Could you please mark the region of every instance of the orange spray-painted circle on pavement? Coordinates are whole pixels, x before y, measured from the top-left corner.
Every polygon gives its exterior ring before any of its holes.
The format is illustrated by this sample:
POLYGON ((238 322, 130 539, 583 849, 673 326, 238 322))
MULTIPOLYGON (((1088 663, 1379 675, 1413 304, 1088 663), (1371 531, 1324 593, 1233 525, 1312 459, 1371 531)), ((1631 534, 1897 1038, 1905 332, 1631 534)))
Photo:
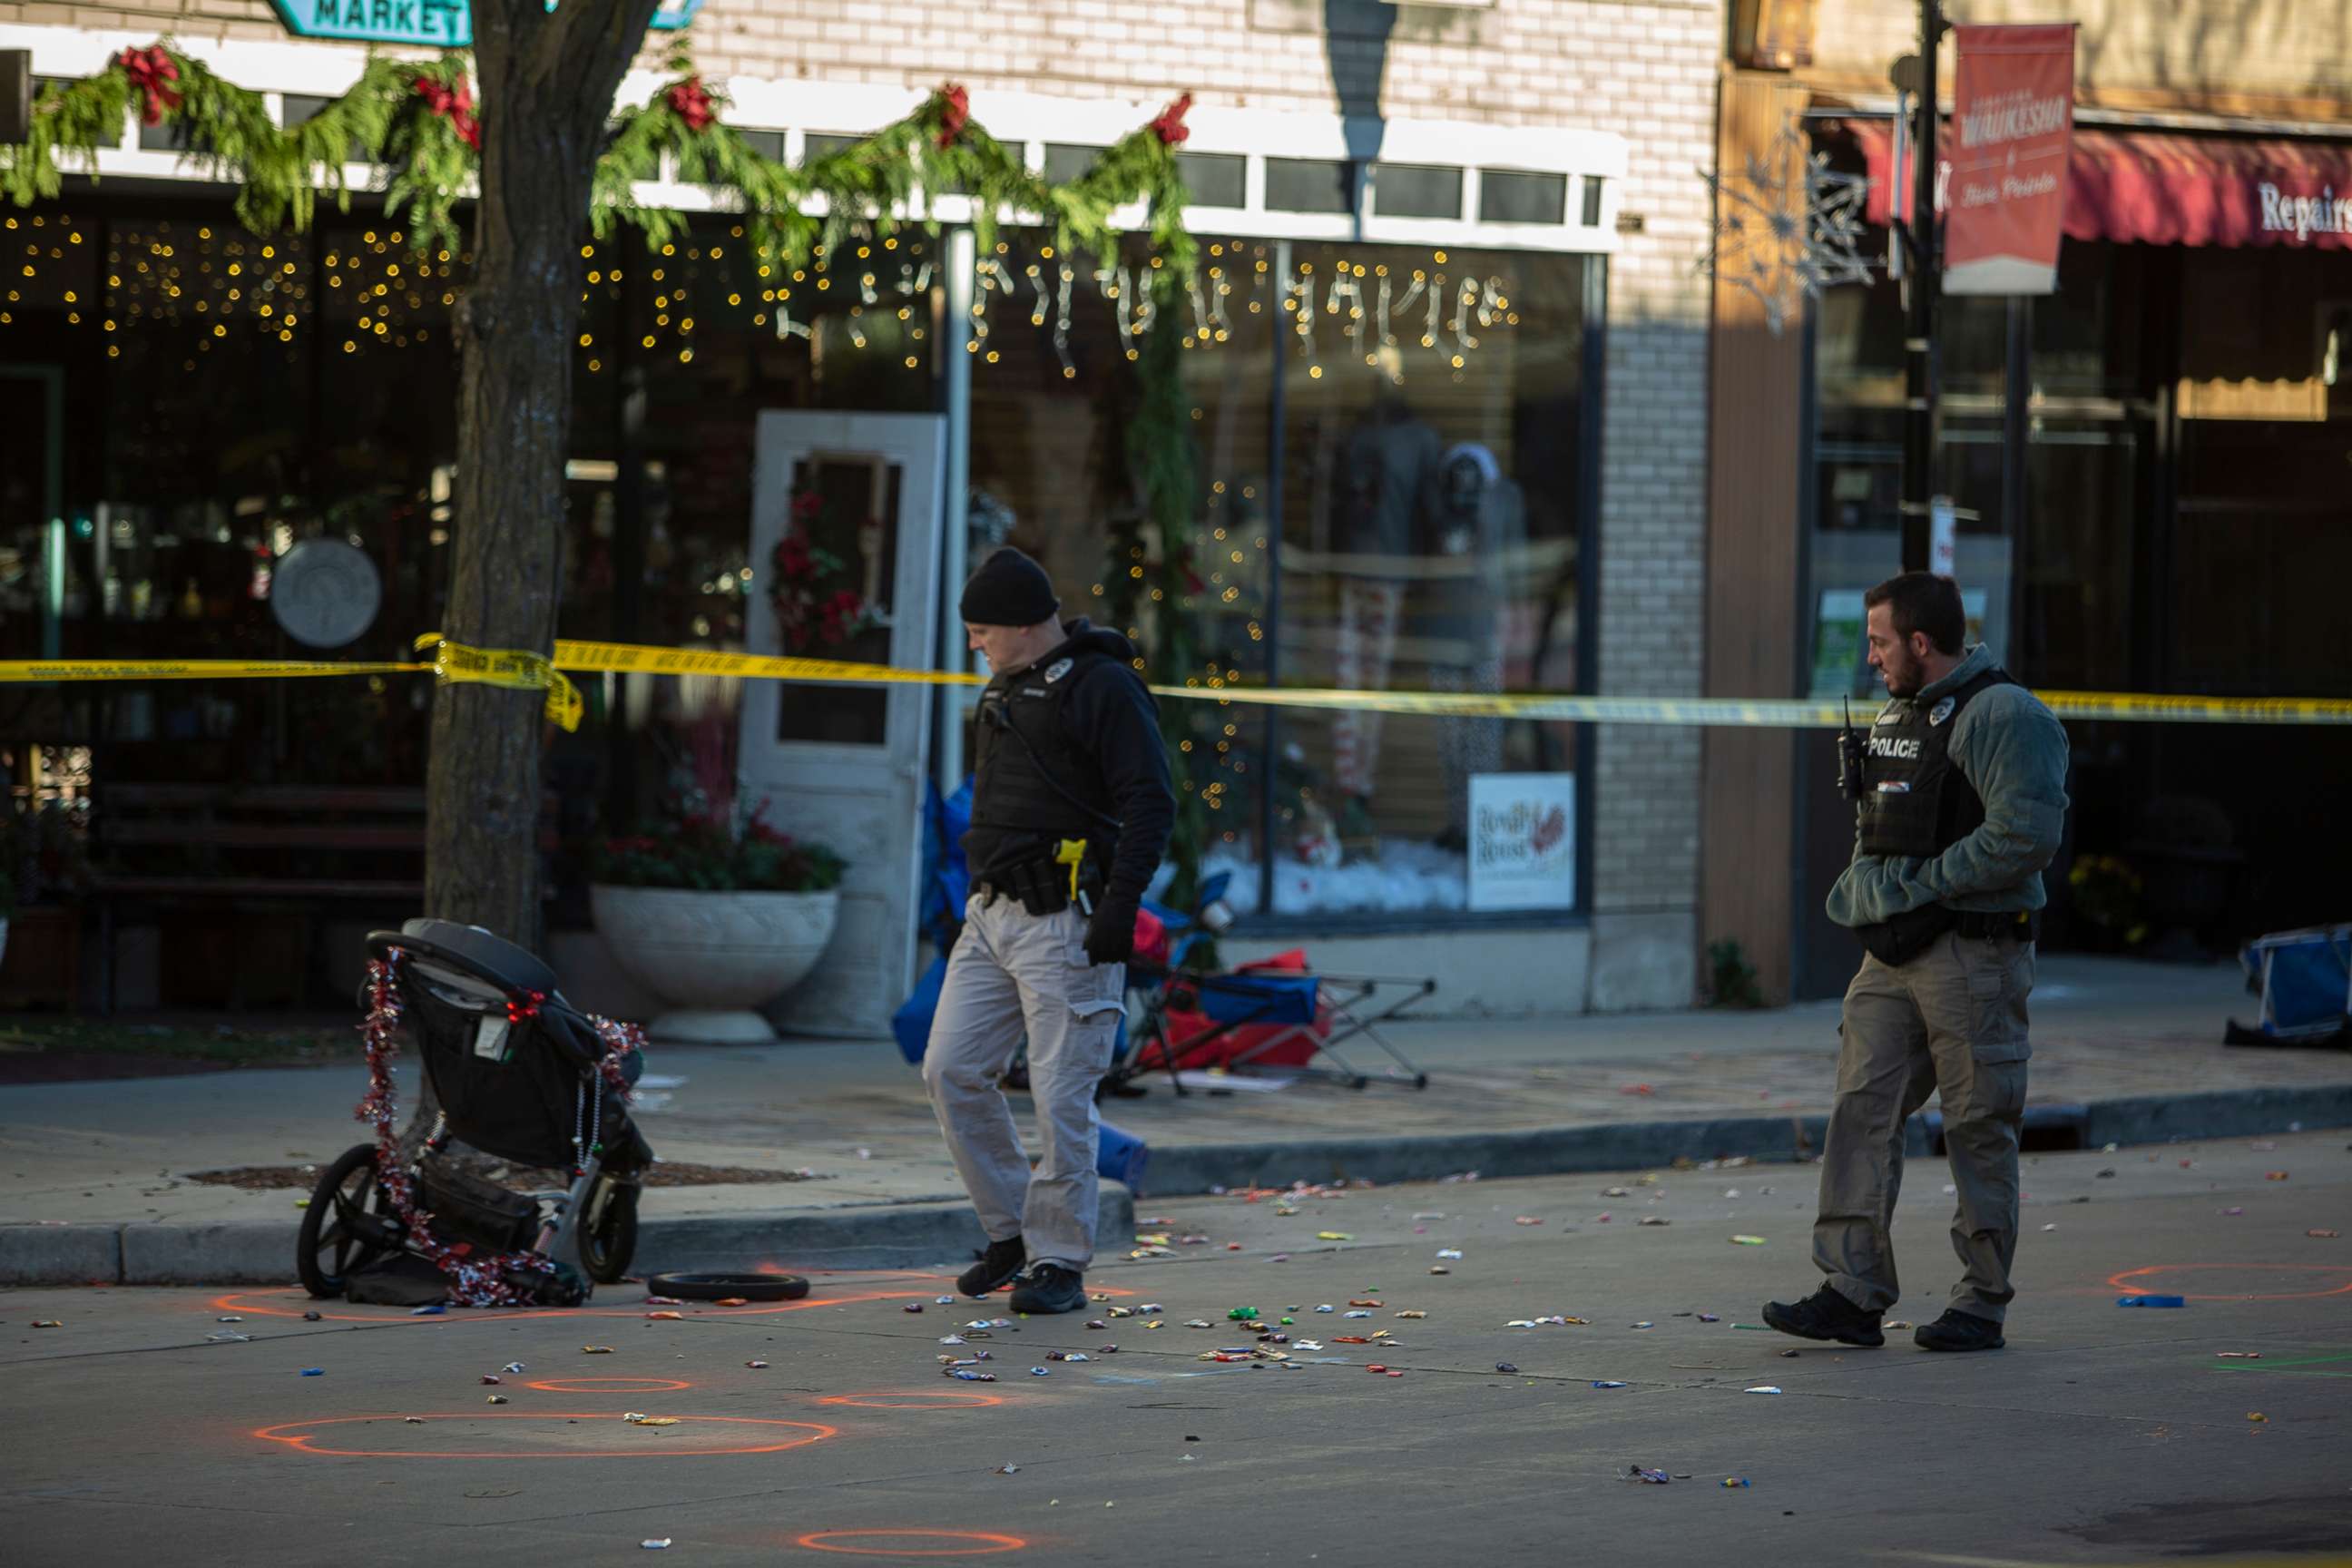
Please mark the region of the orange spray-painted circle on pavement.
POLYGON ((991 1555, 1024 1549, 1028 1543, 1024 1539, 1012 1535, 981 1532, 921 1530, 868 1530, 815 1531, 797 1537, 794 1543, 810 1550, 856 1555, 920 1558, 991 1555))
POLYGON ((900 1393, 866 1393, 829 1395, 817 1400, 819 1405, 864 1408, 921 1410, 1000 1406, 1005 1401, 999 1395, 943 1390, 900 1393))
POLYGON ((672 1458, 768 1454, 805 1447, 838 1435, 835 1427, 813 1423, 740 1416, 683 1415, 678 1427, 660 1429, 661 1436, 631 1427, 612 1412, 579 1413, 470 1412, 463 1414, 398 1414, 314 1418, 256 1429, 251 1435, 311 1455, 400 1459, 672 1458), (588 1436, 609 1429, 617 1439, 629 1431, 648 1440, 618 1447, 441 1449, 324 1447, 314 1439, 326 1427, 380 1426, 371 1436, 403 1434, 414 1425, 429 1428, 452 1423, 560 1422, 589 1427, 588 1436), (713 1428, 709 1445, 695 1446, 691 1435, 683 1442, 666 1435, 706 1426, 713 1428))
POLYGON ((2106 1284, 2126 1295, 2179 1294, 2191 1301, 2284 1300, 2352 1294, 2352 1266, 2259 1263, 2233 1264, 2214 1263, 2158 1265, 2123 1271, 2109 1277, 2106 1284), (2332 1276, 2337 1282, 2318 1289, 2294 1291, 2190 1293, 2147 1284, 2155 1277, 2180 1273, 2226 1273, 2332 1276))
POLYGON ((542 1392, 572 1394, 638 1394, 679 1391, 694 1386, 690 1382, 650 1377, 611 1376, 551 1379, 530 1382, 524 1386, 542 1392))

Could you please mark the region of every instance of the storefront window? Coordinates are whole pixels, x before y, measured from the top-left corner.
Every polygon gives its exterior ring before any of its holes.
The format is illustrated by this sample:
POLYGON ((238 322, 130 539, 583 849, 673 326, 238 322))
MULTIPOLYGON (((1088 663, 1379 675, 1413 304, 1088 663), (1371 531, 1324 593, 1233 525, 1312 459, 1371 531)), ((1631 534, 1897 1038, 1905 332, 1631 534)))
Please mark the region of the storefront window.
MULTIPOLYGON (((1467 692, 1576 689, 1583 259, 1202 238, 1202 275, 1182 301, 1183 381, 1198 479, 1191 571, 1181 605, 1148 605, 1131 626, 1159 680, 1467 692), (1193 667, 1170 669, 1161 648, 1180 615, 1193 667), (1282 364, 1286 405, 1278 431, 1272 382, 1282 364)), ((1210 831, 1203 870, 1229 874, 1229 900, 1245 910, 1318 914, 1474 909, 1467 856, 1475 802, 1502 774, 1558 774, 1557 799, 1572 803, 1573 726, 1217 705, 1192 703, 1181 787, 1202 795, 1210 831)), ((1138 508, 1124 444, 1134 393, 1125 364, 1149 322, 1148 256, 1133 247, 1117 268, 1066 263, 1034 235, 1013 235, 983 268, 972 411, 972 550, 1014 543, 1047 563, 1073 612, 1107 603, 1138 508)), ((1570 885, 1543 907, 1572 907, 1570 885)))
MULTIPOLYGON (((1297 247, 1279 322, 1287 338, 1280 642, 1284 682, 1354 690, 1575 690, 1584 258, 1377 247, 1297 247)), ((1284 712, 1273 848, 1273 908, 1283 912, 1475 908, 1466 857, 1476 803, 1496 774, 1571 771, 1571 728, 1490 719, 1386 715, 1347 710, 1284 712)))

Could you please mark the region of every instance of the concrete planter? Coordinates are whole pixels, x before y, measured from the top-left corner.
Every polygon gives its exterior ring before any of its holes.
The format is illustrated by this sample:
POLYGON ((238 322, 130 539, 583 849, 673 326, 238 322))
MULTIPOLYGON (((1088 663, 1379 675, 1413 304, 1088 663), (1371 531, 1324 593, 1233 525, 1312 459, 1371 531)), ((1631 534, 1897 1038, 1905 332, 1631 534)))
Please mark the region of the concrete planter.
POLYGON ((594 921, 620 965, 667 1008, 650 1023, 649 1033, 656 1039, 693 1043, 765 1043, 777 1037, 757 1010, 800 983, 818 963, 834 933, 838 911, 837 892, 713 891, 597 885, 591 889, 594 921))

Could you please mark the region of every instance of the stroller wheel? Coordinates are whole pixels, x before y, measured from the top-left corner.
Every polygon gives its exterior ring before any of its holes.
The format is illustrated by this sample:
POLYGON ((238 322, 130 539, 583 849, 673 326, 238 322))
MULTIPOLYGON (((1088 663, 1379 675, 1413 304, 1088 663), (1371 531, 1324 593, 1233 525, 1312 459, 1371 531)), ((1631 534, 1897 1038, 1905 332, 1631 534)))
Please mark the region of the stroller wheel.
POLYGON ((596 1283, 610 1284, 620 1282, 631 1264, 637 1241, 637 1205, 641 1189, 638 1184, 601 1173, 586 1200, 581 1238, 581 1258, 588 1277, 596 1283))
POLYGON ((811 1288, 805 1279, 789 1275, 718 1273, 666 1273, 649 1277, 646 1282, 648 1293, 692 1300, 717 1300, 737 1298, 751 1301, 777 1301, 806 1298, 811 1288))
POLYGON ((372 1144, 351 1147, 321 1175, 299 1226, 297 1267, 301 1282, 311 1296, 323 1299, 343 1295, 351 1270, 370 1261, 384 1250, 389 1206, 374 1179, 378 1151, 372 1144))

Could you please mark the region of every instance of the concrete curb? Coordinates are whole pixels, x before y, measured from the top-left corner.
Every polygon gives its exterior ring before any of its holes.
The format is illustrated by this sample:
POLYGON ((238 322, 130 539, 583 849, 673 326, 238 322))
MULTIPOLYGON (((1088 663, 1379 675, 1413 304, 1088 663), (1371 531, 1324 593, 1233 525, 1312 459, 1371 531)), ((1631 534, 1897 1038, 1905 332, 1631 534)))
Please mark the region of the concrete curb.
MULTIPOLYGON (((961 1264, 987 1243, 968 1203, 940 1203, 707 1215, 644 1220, 633 1274, 675 1270, 741 1271, 767 1263, 800 1269, 883 1268, 961 1264)), ((0 1285, 285 1285, 294 1279, 298 1223, 246 1223, 188 1225, 0 1225, 0 1285)), ((1108 1250, 1134 1233, 1134 1195, 1115 1182, 1101 1186, 1097 1232, 1108 1250)))
MULTIPOLYGON (((1352 1138, 1154 1147, 1150 1154, 1150 1192, 1166 1197, 1250 1185, 1282 1186, 1297 1180, 1399 1183, 1473 1172, 1490 1179, 1666 1166, 1677 1159, 1745 1158, 1762 1163, 1801 1161, 1820 1152, 1827 1117, 1820 1113, 1578 1126, 1403 1138, 1352 1138)), ((923 1203, 647 1218, 641 1226, 638 1270, 747 1269, 766 1262, 807 1268, 901 1268, 962 1260, 984 1243, 967 1204, 923 1203)), ((0 1226, 0 1285, 286 1283, 292 1278, 295 1224, 0 1226)), ((2024 1126, 2029 1152, 2257 1135, 2352 1126, 2352 1083, 2030 1106, 2024 1126)), ((1108 1255, 1134 1230, 1134 1196, 1121 1184, 1103 1183, 1097 1233, 1108 1255)), ((1906 1128, 1906 1152, 1916 1157, 1941 1153, 1941 1117, 1930 1111, 1906 1128)))
MULTIPOLYGON (((1433 1179, 1474 1171, 1486 1179, 1664 1166, 1676 1160, 1740 1157, 1765 1163, 1809 1159, 1821 1150, 1828 1117, 1811 1114, 1575 1126, 1412 1138, 1354 1138, 1152 1148, 1149 1194, 1173 1196, 1250 1185, 1281 1186, 1295 1181, 1367 1180, 1381 1184, 1433 1179)), ((2027 1150, 2056 1150, 2252 1135, 2352 1125, 2352 1084, 2128 1098, 2029 1107, 2024 1121, 2027 1150)), ((1941 1117, 1933 1111, 1913 1119, 1906 1131, 1906 1152, 1916 1157, 1941 1153, 1941 1117)))

